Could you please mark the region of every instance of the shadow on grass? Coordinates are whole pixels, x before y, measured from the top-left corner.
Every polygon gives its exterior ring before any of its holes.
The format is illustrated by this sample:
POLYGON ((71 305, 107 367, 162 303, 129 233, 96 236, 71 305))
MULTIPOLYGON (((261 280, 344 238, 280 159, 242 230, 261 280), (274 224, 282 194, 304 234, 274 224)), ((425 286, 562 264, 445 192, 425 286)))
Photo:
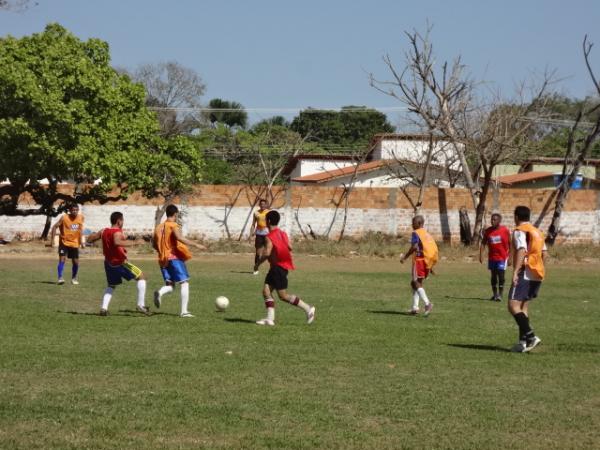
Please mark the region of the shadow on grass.
POLYGON ((488 298, 472 297, 458 297, 450 296, 446 295, 445 298, 451 300, 472 300, 485 301, 489 301, 490 303, 494 303, 488 298))
POLYGON ((447 346, 466 349, 483 350, 487 351, 506 352, 511 352, 510 349, 504 347, 491 345, 473 344, 446 344, 447 346))
POLYGON ((375 314, 399 315, 400 315, 412 317, 418 317, 418 315, 405 311, 385 310, 367 310, 368 313, 375 314))
POLYGON ((232 323, 238 323, 255 324, 255 321, 241 318, 225 318, 224 321, 232 323))
MULTIPOLYGON (((109 312, 108 316, 129 317, 139 317, 162 316, 169 316, 178 317, 178 314, 161 312, 152 312, 148 315, 145 315, 137 311, 133 310, 120 310, 117 312, 109 312)), ((100 316, 99 312, 92 312, 70 311, 56 311, 59 313, 74 315, 93 316, 104 317, 106 316, 100 316)))
POLYGON ((230 273, 245 274, 253 274, 253 272, 251 271, 232 271, 234 270, 230 271, 230 273))
POLYGON ((56 281, 33 281, 30 283, 35 284, 41 284, 58 285, 56 281))

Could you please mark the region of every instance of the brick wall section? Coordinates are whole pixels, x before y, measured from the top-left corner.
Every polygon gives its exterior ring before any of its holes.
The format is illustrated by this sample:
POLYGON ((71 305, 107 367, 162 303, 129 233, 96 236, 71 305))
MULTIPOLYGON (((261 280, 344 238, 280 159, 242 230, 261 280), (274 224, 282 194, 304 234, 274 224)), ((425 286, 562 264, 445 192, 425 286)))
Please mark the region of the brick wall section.
MULTIPOLYGON (((202 185, 176 201, 184 211, 184 233, 208 239, 236 238, 241 234, 247 234, 251 223, 251 205, 262 190, 260 187, 202 185)), ((343 206, 335 208, 343 193, 343 188, 303 186, 273 188, 273 207, 283 213, 282 226, 294 236, 309 232, 309 225, 316 234, 336 237, 341 229, 344 213, 343 206)), ((396 188, 356 188, 351 192, 345 233, 349 236, 360 236, 370 230, 390 234, 408 234, 411 229, 412 208, 406 196, 396 188)), ((435 237, 456 242, 459 238, 458 210, 465 205, 474 221, 469 192, 463 189, 445 189, 429 188, 425 192, 421 211, 426 220, 426 226, 435 237)), ((600 191, 571 191, 562 218, 560 240, 572 243, 584 242, 600 244, 600 191)), ((125 214, 125 228, 134 233, 151 233, 156 207, 162 204, 161 199, 148 199, 136 192, 126 200, 106 205, 87 204, 82 208, 86 218, 86 228, 97 230, 107 225, 111 211, 120 210, 125 214)), ((489 209, 503 214, 506 223, 512 226, 512 213, 516 205, 526 205, 532 209, 533 220, 545 231, 553 214, 554 191, 505 189, 490 193, 488 200, 489 209)), ((37 234, 42 230, 45 218, 40 216, 20 217, 0 216, 0 234, 24 233, 37 234)), ((417 189, 408 191, 411 197, 416 199, 417 189)), ((30 204, 30 200, 23 197, 22 204, 30 204)))

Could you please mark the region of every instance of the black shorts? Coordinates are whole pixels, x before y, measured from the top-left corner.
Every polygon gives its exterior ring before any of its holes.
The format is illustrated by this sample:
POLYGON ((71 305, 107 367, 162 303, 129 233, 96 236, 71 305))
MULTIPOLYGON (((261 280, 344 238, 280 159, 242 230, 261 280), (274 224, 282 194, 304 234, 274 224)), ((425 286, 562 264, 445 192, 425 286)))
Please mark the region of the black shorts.
POLYGON ((527 301, 533 299, 537 297, 542 283, 541 281, 529 280, 524 279, 524 272, 521 272, 519 275, 517 284, 512 286, 509 292, 509 300, 527 301))
POLYGON ((288 278, 287 280, 288 270, 276 265, 271 267, 265 279, 265 283, 277 290, 287 289, 288 285, 288 278))
POLYGON ((65 256, 70 259, 78 259, 79 257, 79 248, 75 247, 70 247, 60 244, 59 246, 58 253, 61 257, 65 256))
POLYGON ((266 235, 255 235, 255 248, 261 248, 266 246, 266 235))

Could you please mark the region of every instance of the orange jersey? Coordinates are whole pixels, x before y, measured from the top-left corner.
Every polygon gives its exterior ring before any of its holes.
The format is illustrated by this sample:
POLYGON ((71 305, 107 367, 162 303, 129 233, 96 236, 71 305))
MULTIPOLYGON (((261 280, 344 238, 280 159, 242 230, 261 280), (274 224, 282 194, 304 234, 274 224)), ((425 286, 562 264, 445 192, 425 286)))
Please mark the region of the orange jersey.
POLYGON ((264 209, 263 211, 257 211, 254 213, 254 217, 256 221, 256 234, 263 235, 267 235, 268 233, 266 218, 267 213, 271 210, 267 209, 264 209))
POLYGON ((174 232, 180 227, 176 222, 166 221, 156 227, 154 235, 154 240, 156 248, 158 252, 158 260, 160 267, 167 267, 169 260, 176 259, 186 261, 192 257, 191 253, 187 246, 181 242, 178 241, 174 232))
POLYGON ((62 219, 62 222, 60 227, 61 243, 62 245, 67 247, 78 248, 80 244, 81 235, 83 230, 84 218, 81 214, 78 214, 74 220, 67 214, 65 214, 62 219))
POLYGON ((543 255, 545 240, 543 233, 527 221, 514 229, 526 233, 527 246, 525 260, 525 264, 529 270, 533 275, 543 281, 545 274, 545 269, 543 259, 543 255))
MULTIPOLYGON (((423 228, 420 228, 413 231, 418 235, 422 249, 422 257, 425 263, 425 267, 429 270, 437 263, 438 259, 438 249, 437 245, 431 235, 423 228)), ((416 251, 414 257, 415 261, 417 258, 416 251)))

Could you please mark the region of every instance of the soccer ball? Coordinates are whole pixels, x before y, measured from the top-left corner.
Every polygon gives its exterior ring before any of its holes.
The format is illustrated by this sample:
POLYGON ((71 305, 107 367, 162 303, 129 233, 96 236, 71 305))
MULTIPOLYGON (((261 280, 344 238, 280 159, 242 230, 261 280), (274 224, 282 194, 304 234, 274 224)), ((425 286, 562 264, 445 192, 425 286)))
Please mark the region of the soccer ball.
POLYGON ((215 306, 218 311, 225 311, 229 305, 229 299, 224 296, 220 296, 216 298, 215 302, 215 306))

